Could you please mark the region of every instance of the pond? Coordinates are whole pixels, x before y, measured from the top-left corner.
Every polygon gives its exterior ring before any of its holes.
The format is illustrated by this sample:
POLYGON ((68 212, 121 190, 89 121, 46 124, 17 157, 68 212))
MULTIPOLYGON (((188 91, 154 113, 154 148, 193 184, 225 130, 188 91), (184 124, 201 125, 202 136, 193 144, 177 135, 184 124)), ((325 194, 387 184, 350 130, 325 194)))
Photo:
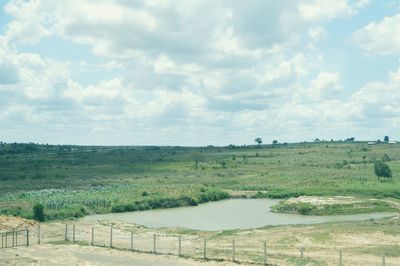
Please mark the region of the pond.
POLYGON ((173 227, 180 227, 201 230, 219 230, 256 228, 271 225, 313 224, 318 223, 349 221, 357 221, 382 218, 393 215, 389 213, 376 213, 349 215, 317 216, 307 216, 296 214, 275 213, 271 212, 271 207, 279 202, 279 200, 269 199, 231 199, 222 201, 208 203, 192 207, 186 207, 167 209, 152 210, 133 212, 103 214, 87 216, 81 219, 88 220, 114 220, 139 224, 150 228, 173 227))

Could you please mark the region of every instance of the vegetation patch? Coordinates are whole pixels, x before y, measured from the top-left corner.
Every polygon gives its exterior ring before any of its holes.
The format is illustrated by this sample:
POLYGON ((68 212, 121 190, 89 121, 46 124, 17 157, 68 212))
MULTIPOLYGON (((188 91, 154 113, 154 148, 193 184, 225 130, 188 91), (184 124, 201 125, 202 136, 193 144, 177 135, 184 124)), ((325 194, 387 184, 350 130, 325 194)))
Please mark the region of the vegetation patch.
POLYGON ((355 252, 362 254, 370 254, 378 256, 382 256, 383 255, 389 257, 400 257, 400 245, 379 245, 375 246, 360 248, 355 248, 354 251, 355 252))
MULTIPOLYGON (((233 198, 242 195, 247 197, 288 199, 292 197, 309 196, 331 197, 336 195, 382 199, 389 198, 400 199, 400 163, 399 144, 380 143, 372 146, 364 142, 327 142, 320 141, 312 143, 276 144, 268 145, 260 144, 247 146, 207 147, 122 147, 23 144, 19 143, 0 143, 0 214, 13 215, 32 219, 34 215, 33 205, 37 203, 43 205, 44 220, 72 218, 94 213, 102 213, 197 205, 204 202, 224 199, 230 197, 223 191, 229 191, 233 198)), ((365 206, 359 205, 316 207, 306 204, 282 207, 282 211, 295 211, 307 214, 317 210, 323 213, 337 213, 377 211, 391 209, 384 202, 365 206)))

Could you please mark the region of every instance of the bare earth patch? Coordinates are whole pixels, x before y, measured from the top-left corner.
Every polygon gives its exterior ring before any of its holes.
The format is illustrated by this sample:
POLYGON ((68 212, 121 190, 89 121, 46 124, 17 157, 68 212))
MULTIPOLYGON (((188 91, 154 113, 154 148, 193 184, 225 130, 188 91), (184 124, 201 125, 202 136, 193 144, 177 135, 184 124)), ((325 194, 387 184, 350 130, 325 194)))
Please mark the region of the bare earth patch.
POLYGON ((348 196, 337 196, 327 197, 307 196, 300 196, 300 197, 288 199, 286 202, 291 204, 294 203, 307 203, 318 206, 326 205, 343 204, 350 204, 363 202, 361 200, 354 197, 348 196))
POLYGON ((19 217, 9 216, 0 216, 0 231, 5 231, 15 229, 20 229, 28 227, 30 227, 36 224, 36 222, 31 220, 24 219, 19 217))
POLYGON ((197 261, 189 259, 180 258, 175 256, 145 254, 106 248, 88 246, 70 245, 58 245, 47 244, 32 246, 28 248, 24 247, 0 250, 0 265, 56 265, 60 266, 79 265, 117 265, 154 266, 152 265, 167 266, 216 266, 233 265, 228 262, 197 261))

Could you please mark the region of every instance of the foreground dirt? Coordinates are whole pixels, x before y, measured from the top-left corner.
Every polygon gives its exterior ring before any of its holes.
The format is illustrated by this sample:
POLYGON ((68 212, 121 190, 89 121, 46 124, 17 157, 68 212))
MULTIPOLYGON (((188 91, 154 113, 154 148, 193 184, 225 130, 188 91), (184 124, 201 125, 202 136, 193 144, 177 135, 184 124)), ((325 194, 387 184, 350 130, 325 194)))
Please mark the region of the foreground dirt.
MULTIPOLYGON (((31 222, 23 219, 11 217, 0 217, 5 224, 0 226, 7 228, 14 223, 18 226, 31 226, 31 247, 0 250, 0 265, 140 265, 232 265, 232 244, 234 239, 235 243, 236 260, 245 265, 254 262, 259 264, 263 263, 263 244, 266 243, 268 262, 274 265, 338 265, 339 259, 339 252, 342 251, 343 265, 380 265, 384 254, 386 266, 400 265, 400 215, 395 215, 389 218, 359 222, 350 222, 307 225, 270 227, 248 230, 236 230, 208 232, 174 228, 150 229, 134 224, 112 221, 87 221, 81 220, 41 223, 41 245, 37 244, 37 232, 38 226, 31 222), (152 252, 153 246, 153 235, 157 234, 157 252, 165 254, 178 254, 178 236, 181 236, 182 252, 185 256, 198 259, 188 260, 174 256, 145 254, 129 251, 131 238, 132 232, 134 245, 133 249, 152 252), (65 224, 68 224, 68 236, 69 242, 73 238, 72 231, 74 225, 76 230, 76 240, 80 245, 64 242, 65 236, 65 224), (212 259, 223 260, 225 262, 202 261, 204 237, 207 239, 207 257, 212 259), (110 228, 111 224, 113 229, 113 246, 124 250, 110 249, 110 228), (104 247, 97 247, 89 246, 92 238, 92 230, 94 230, 94 245, 104 247), (304 255, 302 259, 301 255, 302 248, 304 255)), ((344 198, 340 201, 348 200, 344 198)))
POLYGON ((79 265, 119 265, 151 266, 155 265, 164 266, 222 266, 232 265, 232 263, 224 262, 204 262, 181 258, 175 256, 155 255, 130 252, 98 247, 73 245, 59 245, 45 244, 31 247, 22 247, 0 250, 0 265, 56 265, 60 266, 79 265))

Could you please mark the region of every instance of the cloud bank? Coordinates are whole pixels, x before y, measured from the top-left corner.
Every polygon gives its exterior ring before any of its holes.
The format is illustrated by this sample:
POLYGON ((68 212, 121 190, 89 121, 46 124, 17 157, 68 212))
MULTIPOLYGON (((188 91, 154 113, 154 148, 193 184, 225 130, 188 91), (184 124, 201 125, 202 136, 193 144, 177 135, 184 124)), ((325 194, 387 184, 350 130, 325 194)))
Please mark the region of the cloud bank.
MULTIPOLYGON (((380 20, 372 21, 338 40, 343 22, 353 24, 368 9, 369 1, 255 1, 250 2, 236 1, 186 0, 128 1, 121 0, 81 1, 10 0, 2 9, 11 18, 3 25, 3 33, 0 37, 0 121, 3 141, 29 141, 49 143, 161 145, 219 145, 251 143, 255 137, 260 136, 266 140, 299 141, 320 138, 344 138, 352 136, 366 139, 399 132, 400 72, 397 66, 382 74, 383 80, 368 80, 368 72, 362 86, 352 87, 345 69, 334 67, 340 63, 330 60, 330 51, 351 51, 358 48, 360 60, 379 60, 380 56, 398 55, 400 48, 398 15, 388 16, 380 20)), ((356 64, 358 59, 353 59, 349 64, 356 64)))

